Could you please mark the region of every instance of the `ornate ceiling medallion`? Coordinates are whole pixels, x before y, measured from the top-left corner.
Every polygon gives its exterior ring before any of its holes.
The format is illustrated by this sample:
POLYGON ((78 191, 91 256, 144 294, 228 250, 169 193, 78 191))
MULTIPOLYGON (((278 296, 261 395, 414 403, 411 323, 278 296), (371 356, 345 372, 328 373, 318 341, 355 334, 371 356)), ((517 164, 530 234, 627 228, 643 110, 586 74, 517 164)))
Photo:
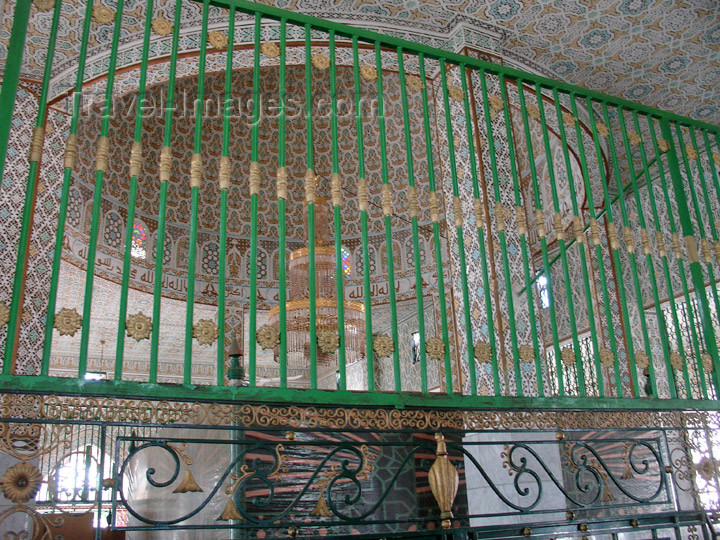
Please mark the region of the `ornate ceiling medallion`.
POLYGON ((170 35, 173 31, 173 25, 171 21, 163 17, 158 17, 152 21, 152 27, 155 33, 161 36, 165 36, 170 35))
POLYGON ((130 316, 129 316, 126 322, 126 328, 128 335, 138 341, 144 340, 149 338, 153 329, 152 319, 141 312, 130 316))
POLYGON ((379 334, 374 337, 373 342, 373 349, 377 355, 377 356, 381 358, 390 356, 394 351, 394 342, 388 335, 384 334, 379 334))
POLYGON ((220 50, 225 49, 228 45, 228 38, 226 34, 220 31, 213 31, 208 34, 208 43, 214 48, 220 50))
POLYGON ((53 9, 55 3, 54 0, 34 0, 33 3, 38 10, 43 11, 48 11, 52 9, 53 9))
POLYGON ((274 42, 266 42, 261 44, 261 53, 268 57, 273 58, 279 57, 281 52, 279 46, 274 42))
POLYGON ((273 349, 280 343, 280 335, 279 331, 275 326, 269 325, 263 325, 256 333, 256 338, 258 343, 264 350, 273 349))
POLYGON ((7 469, 5 473, 0 480, 0 490, 7 499, 16 504, 20 504, 25 503, 34 498, 42 482, 42 476, 38 468, 26 462, 21 462, 7 469))
POLYGON ((201 345, 212 345, 218 337, 219 333, 219 330, 217 326, 213 321, 206 319, 201 319, 193 326, 193 337, 196 338, 201 345))
POLYGON ((329 60, 328 56, 322 53, 317 53, 319 54, 312 55, 311 61, 313 66, 317 69, 321 70, 325 70, 329 68, 330 64, 330 60, 329 60))
POLYGON ((450 98, 461 103, 464 99, 465 95, 463 91, 460 87, 456 86, 448 86, 448 94, 450 98))
POLYGON ((416 75, 408 75, 406 78, 406 85, 411 91, 416 92, 420 91, 423 87, 422 81, 420 77, 416 75))
POLYGON ((364 79, 371 82, 377 80, 378 76, 378 71, 374 66, 367 64, 363 64, 360 68, 360 73, 364 79))
POLYGON ((596 130, 598 134, 602 137, 608 137, 609 135, 609 130, 607 126, 603 123, 597 123, 596 126, 596 130))
POLYGON ((54 326, 58 331, 61 336, 67 335, 72 337, 82 326, 82 318, 75 309, 63 308, 55 316, 54 326))
POLYGON ((561 350, 561 360, 564 365, 569 367, 575 365, 575 353, 571 347, 563 347, 561 350))
POLYGON ((445 344, 442 338, 438 337, 431 337, 426 342, 426 351, 428 356, 433 359, 443 359, 445 352, 445 344))
POLYGON ((488 97, 488 101, 492 109, 496 111, 502 111, 504 108, 504 104, 502 98, 497 95, 493 94, 488 97))
POLYGON ((533 362, 535 358, 535 355, 533 347, 529 345, 521 345, 519 348, 519 356, 521 361, 528 364, 533 362))
POLYGON ((329 328, 318 330, 317 337, 318 346, 323 353, 330 354, 334 353, 337 349, 339 345, 339 338, 336 331, 329 328))
POLYGON ((116 15, 115 11, 111 8, 107 6, 99 4, 101 5, 96 5, 93 9, 93 16, 96 21, 101 24, 108 24, 114 21, 116 15))
POLYGON ((479 341, 475 343, 474 350, 474 355, 477 360, 481 363, 490 363, 491 359, 492 349, 491 345, 487 342, 483 341, 479 341))

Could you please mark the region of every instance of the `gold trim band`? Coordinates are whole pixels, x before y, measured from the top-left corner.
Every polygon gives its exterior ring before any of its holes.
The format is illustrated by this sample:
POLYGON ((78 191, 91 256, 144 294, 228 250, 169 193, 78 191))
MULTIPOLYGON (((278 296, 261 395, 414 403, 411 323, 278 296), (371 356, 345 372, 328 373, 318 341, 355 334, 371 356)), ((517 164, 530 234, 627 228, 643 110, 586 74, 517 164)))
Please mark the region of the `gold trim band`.
POLYGON ((64 161, 64 169, 73 169, 76 163, 78 144, 78 142, 76 134, 70 134, 66 142, 66 145, 64 161))
POLYGON ((688 260, 690 264, 696 263, 700 261, 698 253, 697 242, 694 236, 690 235, 684 237, 684 240, 687 252, 688 260))
POLYGON ((230 185, 230 180, 231 164, 229 156, 221 156, 220 160, 219 171, 219 187, 222 191, 224 189, 229 189, 230 185))
POLYGON ((202 182, 203 170, 203 163, 201 154, 197 153, 192 155, 191 164, 191 173, 190 182, 191 188, 200 187, 202 182))
POLYGON ((44 128, 40 126, 36 126, 34 130, 30 147, 30 156, 29 158, 30 162, 39 162, 41 159, 45 133, 44 128))
POLYGON ((96 171, 104 173, 107 169, 108 165, 109 153, 109 142, 108 138, 103 136, 99 138, 97 143, 96 164, 96 171))
POLYGON ((134 141, 131 148, 130 159, 130 166, 129 173, 131 178, 134 177, 136 178, 140 176, 140 174, 142 163, 142 144, 138 141, 134 141))

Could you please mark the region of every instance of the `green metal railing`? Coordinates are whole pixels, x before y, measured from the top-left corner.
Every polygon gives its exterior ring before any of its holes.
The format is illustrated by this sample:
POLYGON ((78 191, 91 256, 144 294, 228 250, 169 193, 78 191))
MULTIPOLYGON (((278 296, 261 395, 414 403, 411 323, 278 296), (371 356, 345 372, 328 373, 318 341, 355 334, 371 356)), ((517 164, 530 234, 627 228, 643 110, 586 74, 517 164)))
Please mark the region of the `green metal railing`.
MULTIPOLYGON (((81 92, 93 83, 86 74, 93 2, 86 0, 78 47, 74 90, 69 97, 69 134, 64 158, 43 148, 48 102, 64 98, 50 95, 61 2, 55 2, 30 154, 12 286, 0 296, 7 310, 2 377, 3 389, 321 403, 472 407, 559 407, 716 408, 720 377, 716 330, 720 304, 715 273, 720 260, 720 237, 715 215, 720 213, 720 128, 610 96, 462 55, 243 0, 203 1, 198 50, 181 51, 182 0, 177 0, 164 54, 155 44, 153 2, 145 3, 139 62, 122 66, 123 0, 115 6, 101 116, 94 146, 78 138, 79 126, 87 136, 81 92), (97 258, 105 249, 101 236, 112 138, 121 136, 112 120, 117 78, 129 69, 137 74, 131 150, 122 160, 129 164, 112 381, 86 382, 96 306, 97 258), (38 182, 52 161, 63 160, 60 194, 41 361, 36 376, 17 375, 16 365, 26 361, 18 350, 24 299, 40 293, 25 286, 38 182), (89 147, 95 148, 89 234, 82 238, 87 246, 79 329, 76 379, 57 377, 52 352, 59 346, 58 305, 66 235, 78 233, 66 225, 71 190, 89 147), (169 193, 172 186, 189 187, 187 278, 179 385, 161 385, 162 329, 169 193), (159 180, 151 301, 152 311, 145 378, 133 382, 126 376, 129 296, 135 288, 132 237, 143 186, 159 180), (336 288, 336 389, 328 390, 318 376, 328 351, 318 343, 322 286, 316 265, 325 186, 329 194, 336 288), (217 235, 219 252, 212 383, 199 386, 192 370, 205 351, 198 327, 200 238, 217 235), (239 287, 248 294, 241 313, 247 324, 246 380, 238 380, 239 352, 227 347, 243 330, 230 330, 230 299, 241 277, 229 270, 234 188, 248 201, 247 280, 239 287), (300 206, 306 223, 308 339, 302 367, 289 350, 289 249, 299 241, 289 221, 300 206), (189 60, 197 74, 190 160, 174 153, 178 76, 189 60), (364 322, 363 362, 351 362, 344 247, 348 241, 358 246, 353 281, 361 291, 364 322), (275 387, 262 382, 265 353, 257 336, 269 304, 259 291, 270 282, 278 309, 277 342, 271 345, 278 375, 275 387), (153 146, 143 99, 157 82, 167 84, 158 164, 143 163, 144 148, 153 146), (221 142, 216 153, 206 133, 213 128, 204 106, 214 75, 208 66, 222 66, 221 142), (251 76, 250 125, 238 123, 231 104, 239 97, 235 77, 251 76), (261 248, 268 242, 277 246, 277 272, 272 280, 258 278, 261 248), (219 221, 210 233, 200 223, 206 194, 216 189, 219 221), (221 8, 228 25, 212 25, 228 42, 214 40, 208 24, 211 10, 221 8), (415 364, 408 351, 407 323, 420 335, 415 364), (262 101, 269 88, 278 104, 276 117, 268 118, 262 101), (302 88, 299 123, 290 115, 294 88, 302 88), (276 217, 277 236, 259 228, 266 211, 276 217), (165 79, 150 81, 152 64, 168 64, 165 79), (237 137, 249 141, 249 156, 234 152, 237 137), (317 96, 326 91, 330 112, 324 116, 317 96), (374 297, 375 283, 387 283, 385 297, 374 297), (290 144, 292 129, 303 135, 302 145, 290 144), (306 375, 299 384, 289 375, 301 368, 306 375), (299 157, 305 170, 290 169, 299 157), (353 95, 347 103, 339 97, 345 90, 353 95), (217 188, 203 180, 217 175, 217 188), (370 264, 382 252, 385 264, 370 264), (379 346, 382 332, 391 348, 379 346), (270 149, 261 142, 274 133, 270 149), (399 286, 407 277, 410 294, 399 286), (351 109, 349 122, 341 105, 351 109), (328 187, 316 179, 327 175, 328 187)), ((0 167, 7 167, 9 142, 30 13, 27 2, 17 2, 0 98, 0 167)))

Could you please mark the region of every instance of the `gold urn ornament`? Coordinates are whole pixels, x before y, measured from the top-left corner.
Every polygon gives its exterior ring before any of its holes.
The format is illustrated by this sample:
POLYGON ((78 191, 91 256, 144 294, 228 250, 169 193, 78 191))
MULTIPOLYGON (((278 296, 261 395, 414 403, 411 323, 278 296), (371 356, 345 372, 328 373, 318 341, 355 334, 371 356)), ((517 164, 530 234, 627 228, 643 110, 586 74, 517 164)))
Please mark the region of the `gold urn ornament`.
POLYGON ((436 459, 429 471, 428 477, 431 490, 438 504, 440 511, 441 524, 444 529, 449 529, 451 525, 450 519, 453 517, 452 506, 458 490, 459 482, 459 476, 455 467, 449 460, 444 436, 440 433, 436 433, 435 438, 437 442, 436 459))

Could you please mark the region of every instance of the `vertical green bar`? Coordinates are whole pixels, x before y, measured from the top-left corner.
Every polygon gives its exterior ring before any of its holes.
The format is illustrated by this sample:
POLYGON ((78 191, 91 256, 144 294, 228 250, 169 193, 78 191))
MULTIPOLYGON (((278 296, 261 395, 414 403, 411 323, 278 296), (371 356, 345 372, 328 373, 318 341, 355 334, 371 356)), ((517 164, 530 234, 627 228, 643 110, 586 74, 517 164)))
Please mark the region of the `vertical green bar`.
POLYGON ((286 206, 287 178, 285 170, 286 118, 286 45, 287 21, 283 17, 280 24, 280 56, 279 79, 279 100, 278 133, 278 171, 277 186, 279 237, 278 259, 279 271, 279 319, 280 341, 279 347, 280 381, 280 388, 287 388, 287 315, 286 311, 287 287, 286 267, 287 263, 286 242, 286 206))
MULTIPOLYGON (((668 260, 668 254, 662 234, 661 223, 653 188, 652 183, 647 181, 648 190, 655 227, 655 232, 658 245, 663 247, 658 250, 661 258, 667 291, 670 303, 672 316, 679 352, 683 361, 682 368, 687 399, 692 399, 692 392, 687 365, 686 356, 673 287, 668 260)), ((659 175, 667 204, 668 218, 671 233, 676 234, 675 222, 667 191, 664 167, 654 128, 652 117, 646 116, 647 122, 659 175)), ((636 131, 640 132, 637 113, 633 112, 636 131)), ((681 281, 685 282, 684 267, 680 273, 681 281)), ((691 331, 695 333, 693 320, 691 331)), ((678 265, 682 267, 682 261, 678 260, 678 265)), ((648 165, 644 164, 645 169, 649 169, 648 165)), ((644 153, 644 142, 643 144, 643 155, 644 153)))
MULTIPOLYGON (((593 243, 595 247, 595 253, 600 280, 609 344, 609 349, 613 356, 613 367, 617 397, 623 397, 622 379, 619 366, 617 346, 612 315, 612 310, 610 301, 602 247, 598 232, 597 237, 591 233, 593 243)), ((575 131, 587 203, 589 213, 593 231, 597 228, 597 217, 584 144, 583 138, 584 134, 579 121, 577 104, 575 94, 570 93, 571 111, 575 119, 575 131)), ((589 107, 588 112, 589 116, 593 116, 594 112, 589 107)), ((598 169, 602 168, 601 158, 598 162, 598 169)), ((601 397, 604 393, 603 385, 601 386, 601 397)), ((601 379, 597 379, 599 386, 601 379)), ((594 140, 595 135, 590 133, 594 140)))
POLYGON ((142 150, 141 142, 142 138, 143 114, 145 105, 145 98, 151 27, 154 0, 147 0, 146 8, 137 101, 135 116, 134 138, 130 161, 130 183, 124 253, 118 317, 118 328, 116 346, 116 354, 114 372, 114 380, 122 380, 129 282, 132 259, 132 243, 138 183, 138 176, 141 170, 142 150))
MULTIPOLYGON (((93 0, 88 0, 85 10, 81 42, 78 60, 75 88, 72 98, 73 102, 70 129, 64 164, 63 182, 58 217, 58 225, 56 233, 53 262, 45 324, 45 331, 43 353, 40 376, 47 376, 49 372, 50 359, 59 277, 70 185, 77 151, 77 140, 76 135, 80 110, 87 52, 87 45, 92 17, 93 0)), ((3 168, 0 164, 0 172, 3 168)))
MULTIPOLYGON (((485 213, 481 205, 480 194, 472 118, 470 112, 467 77, 472 81, 472 74, 465 68, 461 77, 462 82, 464 113, 469 149, 469 157, 473 186, 474 203, 478 209, 475 216, 478 236, 480 259, 480 265, 482 269, 483 281, 483 295, 485 303, 488 337, 491 349, 491 365, 494 365, 493 373, 494 395, 499 397, 500 391, 499 379, 497 372, 497 354, 491 294, 489 278, 483 218, 485 213)), ((538 389, 540 397, 544 396, 544 389, 537 348, 536 350, 536 371, 538 378, 538 389)), ((470 361, 474 362, 473 356, 470 361)))
POLYGON ((249 385, 253 388, 256 384, 256 371, 257 339, 256 335, 257 317, 257 235, 259 176, 259 165, 258 161, 259 151, 260 94, 260 52, 261 30, 261 14, 256 11, 254 20, 253 79, 253 121, 251 131, 251 158, 249 178, 249 188, 251 211, 250 268, 250 274, 249 341, 249 385))
POLYGON ((400 46, 397 50, 401 100, 402 104, 407 168, 408 174, 408 191, 412 233, 416 299, 418 323, 418 333, 420 337, 421 388, 423 392, 427 392, 427 375, 426 370, 427 360, 425 340, 424 303, 422 272, 420 254, 418 220, 418 202, 415 184, 412 141, 409 108, 407 94, 406 76, 403 50, 400 46), (424 364, 425 370, 421 369, 424 364))
POLYGON ((310 377, 311 389, 317 389, 317 332, 316 291, 315 240, 315 216, 314 212, 315 188, 314 158, 313 151, 312 63, 311 58, 311 25, 305 24, 305 94, 306 116, 306 146, 307 166, 305 192, 308 216, 309 286, 309 302, 310 320, 309 324, 310 344, 310 377))
POLYGON ((229 155, 230 125, 230 117, 232 109, 232 81, 236 7, 231 5, 229 13, 228 38, 228 47, 226 57, 223 115, 223 132, 219 182, 220 194, 220 229, 218 278, 219 282, 218 305, 218 324, 219 330, 216 365, 216 386, 223 386, 225 382, 225 326, 226 316, 225 312, 226 280, 227 213, 228 207, 228 191, 230 186, 231 170, 231 163, 229 155))
POLYGON ((80 348, 78 367, 78 375, 81 380, 86 372, 94 279, 94 271, 98 237, 104 175, 107 167, 109 148, 108 136, 110 119, 112 114, 112 103, 114 82, 119 39, 122 26, 122 17, 124 6, 124 0, 118 0, 116 11, 114 28, 106 82, 106 88, 100 134, 97 153, 95 183, 94 188, 90 236, 88 244, 88 250, 80 348))
MULTIPOLYGON (((699 258, 697 244, 690 220, 691 213, 682 214, 681 202, 678 198, 677 202, 684 239, 696 296, 698 303, 698 308, 705 341, 706 349, 712 359, 714 367, 712 377, 716 390, 720 395, 720 377, 717 344, 712 323, 712 318, 706 292, 705 279, 702 272, 702 265, 699 258), (683 217, 689 222, 690 227, 686 228, 683 217)), ((689 164, 687 151, 680 125, 675 123, 676 132, 687 177, 688 186, 695 212, 698 231, 702 240, 706 238, 695 185, 694 187, 692 172, 689 164)), ((674 151, 674 142, 669 141, 668 159, 672 175, 673 170, 672 157, 678 158, 674 151)), ((708 264, 708 272, 713 291, 716 291, 715 279, 712 265, 708 264)), ((705 376, 702 358, 697 358, 699 375, 705 376)), ((677 198, 678 186, 673 175, 674 190, 677 198)), ((690 314, 692 318, 692 306, 688 306, 690 314)), ((687 207, 687 201, 683 198, 683 201, 687 207)), ((716 310, 720 314, 720 309, 716 306, 716 310)), ((681 194, 685 195, 684 188, 681 194)), ((698 174, 702 174, 700 169, 698 174)))
POLYGON ((334 221, 336 298, 339 345, 338 351, 339 385, 340 390, 346 390, 346 363, 345 340, 344 295, 344 279, 342 253, 341 220, 341 196, 342 188, 339 170, 337 100, 335 32, 331 30, 329 34, 330 69, 331 135, 332 167, 332 174, 331 185, 334 221))
MULTIPOLYGON (((649 241, 644 211, 633 160, 630 151, 627 128, 623 111, 619 109, 619 116, 627 153, 631 180, 634 193, 637 212, 642 235, 647 238, 647 246, 643 245, 643 249, 650 278, 655 310, 668 380, 670 395, 673 399, 677 398, 677 392, 674 374, 670 361, 670 352, 666 321, 661 306, 656 276, 649 241)), ((642 138, 639 143, 640 155, 648 191, 652 191, 652 180, 642 138)), ((636 111, 631 111, 636 132, 641 133, 636 111)))
MULTIPOLYGON (((641 397, 635 361, 634 344, 629 316, 626 294, 625 282, 620 262, 619 247, 616 238, 608 238, 608 244, 614 263, 617 286, 617 290, 620 297, 620 309, 623 319, 628 356, 630 375, 634 397, 641 397)), ((614 144, 612 140, 607 141, 611 149, 612 171, 609 165, 605 167, 604 155, 600 143, 592 100, 586 97, 586 100, 598 164, 602 171, 601 175, 601 182, 603 190, 603 198, 608 228, 614 232, 615 228, 613 217, 612 202, 610 198, 609 187, 610 178, 613 173, 619 174, 619 168, 614 150, 614 144)), ((586 181, 586 193, 591 193, 592 186, 588 177, 586 181)), ((606 129, 610 130, 607 114, 604 114, 606 129)), ((603 259, 598 254, 598 267, 602 266, 603 259)), ((623 196, 624 191, 620 190, 619 197, 623 196)), ((603 103, 603 113, 607 112, 603 103)))
MULTIPOLYGON (((436 268, 438 280, 438 293, 441 323, 442 338, 445 344, 449 344, 446 304, 444 284, 442 252, 439 219, 439 214, 435 181, 431 126, 429 114, 426 71, 424 54, 420 53, 419 58, 419 71, 422 84, 421 88, 425 141, 428 176, 428 182, 430 193, 430 209, 433 228, 436 268)), ((448 394, 452 394, 452 373, 448 346, 446 346, 444 357, 446 390, 448 394)))
POLYGON ((385 229, 386 251, 391 317, 391 332, 394 345, 393 355, 394 387, 396 392, 401 392, 401 377, 399 351, 399 341, 397 323, 397 315, 392 234, 391 222, 392 218, 392 206, 387 159, 386 134, 384 110, 383 77, 381 51, 380 43, 375 41, 375 55, 377 74, 378 116, 383 192, 383 208, 385 229))
POLYGON ((200 52, 198 71, 198 88, 195 106, 194 143, 190 177, 191 193, 191 217, 188 262, 185 339, 185 353, 183 373, 183 383, 187 385, 192 382, 192 346, 194 319, 194 312, 195 280, 197 257, 197 239, 199 200, 199 189, 202 181, 203 167, 201 154, 202 148, 202 127, 204 107, 205 73, 207 50, 207 42, 209 7, 209 0, 203 0, 200 52))
MULTIPOLYGON (((30 231, 40 161, 42 153, 44 140, 44 126, 47 106, 47 97, 50 81, 61 8, 61 0, 55 0, 54 8, 41 91, 38 102, 38 110, 33 138, 30 146, 29 167, 18 247, 14 276, 12 297, 10 309, 3 365, 3 374, 10 374, 13 364, 13 358, 16 334, 18 328, 20 305, 21 301, 30 231)), ((14 105, 10 105, 10 116, 14 105)))
MULTIPOLYGON (((477 378, 474 357, 474 350, 470 303, 467 279, 467 268, 465 252, 462 209, 458 182, 451 111, 448 92, 446 63, 444 59, 440 59, 441 80, 445 118, 451 176, 453 192, 453 208, 457 239, 462 293, 463 297, 464 317, 471 395, 477 395, 477 378)), ((522 384, 519 388, 519 395, 522 395, 522 384)), ((449 344, 446 340, 446 349, 449 349, 449 344)), ((461 74, 465 66, 460 66, 461 74)), ((521 375, 518 373, 518 381, 521 375)))
MULTIPOLYGON (((358 202, 361 219, 361 232, 363 267, 363 290, 365 313, 366 355, 368 390, 372 393, 375 389, 374 374, 374 361, 372 327, 372 316, 371 312, 372 302, 370 284, 368 238, 368 191, 366 178, 362 110, 362 95, 360 81, 358 42, 357 36, 353 36, 352 44, 356 130, 358 154, 358 173, 359 177, 358 190, 358 202)), ((427 380, 425 370, 421 370, 422 380, 426 382, 422 390, 427 393, 427 380)))
MULTIPOLYGON (((543 264, 543 272, 546 278, 546 286, 548 294, 548 307, 550 315, 551 327, 557 375, 558 393, 561 397, 565 395, 564 379, 555 306, 555 300, 553 292, 553 282, 551 274, 546 238, 544 232, 544 223, 545 217, 538 184, 533 145, 526 110, 524 92, 522 80, 518 80, 517 84, 520 107, 522 112, 524 129, 533 189, 534 206, 540 241, 543 264)), ((510 120, 506 86, 503 75, 500 75, 500 86, 504 107, 505 121, 512 166, 514 190, 518 193, 518 175, 514 150, 513 135, 510 120)), ((540 119, 543 133, 547 137, 547 128, 542 107, 542 97, 538 97, 538 108, 540 112, 540 119)), ((551 156, 548 160, 548 171, 552 171, 551 156)), ((496 200, 499 200, 499 187, 496 194, 496 200)), ((528 296, 533 294, 532 290, 527 290, 528 296)), ((575 349, 579 355, 579 345, 575 349)), ((506 280, 510 279, 508 270, 506 280)), ((555 182, 552 176, 550 182, 555 182)), ((507 255, 503 255, 507 261, 507 255)))
MULTIPOLYGON (((514 138, 511 125, 508 129, 509 121, 509 112, 506 108, 504 116, 506 123, 506 131, 509 142, 514 200, 520 243, 526 294, 528 307, 528 314, 536 372, 538 394, 544 397, 544 384, 542 376, 542 368, 540 360, 540 345, 538 335, 538 327, 535 314, 533 290, 531 286, 532 282, 529 253, 526 234, 527 225, 521 226, 521 221, 526 222, 526 211, 523 202, 515 156, 515 149, 514 138)), ((529 122, 527 116, 527 112, 524 101, 524 95, 521 91, 522 83, 520 79, 517 83, 519 89, 520 109, 523 122, 525 137, 529 141, 529 122)), ((516 373, 516 378, 520 377, 522 373, 516 373)))
MULTIPOLYGON (((566 252, 566 245, 562 229, 562 218, 560 214, 559 198, 557 192, 552 153, 545 113, 541 86, 536 84, 535 89, 543 135, 543 140, 550 184, 556 229, 556 235, 560 251, 561 264, 565 286, 565 293, 568 310, 570 330, 576 362, 576 377, 578 385, 578 390, 580 397, 586 397, 586 390, 584 368, 582 362, 582 352, 579 343, 572 290, 566 252)), ((554 299, 549 291, 551 311, 554 307, 554 299)), ((539 190, 536 190, 536 202, 541 200, 539 196, 539 190)), ((550 277, 548 273, 548 292, 550 289, 550 277)), ((533 184, 537 185, 537 178, 533 177, 533 184)), ((562 124, 561 116, 557 123, 562 124)), ((541 238, 541 245, 546 241, 541 238)))
MULTIPOLYGON (((646 230, 645 222, 636 182, 636 174, 624 114, 624 110, 621 106, 617 110, 632 184, 634 188, 636 208, 641 229, 646 230)), ((656 309, 662 349, 666 365, 670 367, 667 340, 667 329, 660 305, 659 296, 657 290, 657 285, 652 258, 648 253, 646 260, 653 295, 656 309)), ((654 364, 651 353, 647 352, 649 359, 648 373, 653 397, 658 397, 654 364)), ((647 331, 647 325, 643 307, 640 317, 643 333, 646 343, 646 351, 650 351, 649 335, 647 331)), ((633 236, 629 232, 629 221, 627 217, 627 213, 623 210, 625 205, 624 197, 620 197, 620 202, 625 228, 626 239, 633 236)), ((628 249, 635 282, 639 284, 639 280, 635 277, 637 273, 635 259, 634 247, 632 252, 628 249)), ((636 294, 638 298, 638 306, 644 306, 639 285, 636 285, 636 294)), ((618 188, 622 191, 620 178, 616 177, 618 188)), ((675 393, 674 380, 672 380, 671 394, 675 393)), ((672 377, 670 371, 667 376, 672 377)))
POLYGON ((182 7, 183 0, 176 0, 174 18, 170 59, 167 97, 165 111, 163 141, 163 147, 161 153, 159 172, 160 188, 160 203, 158 211, 158 231, 156 237, 156 249, 153 300, 153 325, 151 337, 150 356, 150 368, 149 383, 157 383, 159 338, 162 295, 162 283, 163 263, 165 251, 166 215, 168 183, 171 174, 172 162, 171 142, 175 97, 176 71, 178 54, 182 7))
POLYGON ((13 21, 2 80, 2 85, 0 89, 0 177, 5 169, 4 168, 17 90, 24 51, 28 24, 32 2, 28 0, 19 0, 14 3, 13 21))
MULTIPOLYGON (((577 202, 577 196, 568 147, 565 126, 565 118, 562 111, 559 92, 553 88, 553 98, 555 102, 555 110, 564 158, 572 208, 574 229, 577 229, 575 240, 578 244, 578 249, 582 274, 590 334, 599 396, 604 397, 605 393, 603 376, 597 334, 588 267, 588 263, 585 250, 584 235, 578 234, 581 220, 579 209, 577 202)), ((577 116, 573 114, 572 127, 577 127, 578 123, 577 116)), ((555 184, 553 184, 554 205, 557 197, 557 190, 555 184)), ((565 250, 569 246, 565 245, 565 250)))

